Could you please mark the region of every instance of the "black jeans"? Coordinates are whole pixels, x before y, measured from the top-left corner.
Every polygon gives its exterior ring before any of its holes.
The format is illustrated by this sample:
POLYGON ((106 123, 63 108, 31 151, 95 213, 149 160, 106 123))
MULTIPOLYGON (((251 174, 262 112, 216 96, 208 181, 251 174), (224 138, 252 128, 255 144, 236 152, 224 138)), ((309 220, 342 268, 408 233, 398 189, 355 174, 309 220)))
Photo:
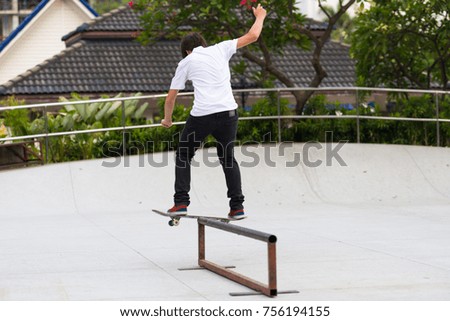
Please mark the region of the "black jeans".
POLYGON ((217 153, 225 175, 228 192, 227 195, 230 200, 229 205, 232 210, 243 208, 244 197, 242 193, 240 169, 234 157, 234 142, 236 138, 237 126, 238 119, 237 110, 232 110, 199 117, 189 116, 180 138, 179 146, 176 153, 175 186, 174 203, 177 205, 190 205, 190 200, 189 195, 191 179, 191 161, 194 156, 196 150, 200 147, 207 136, 211 134, 217 141, 217 153))

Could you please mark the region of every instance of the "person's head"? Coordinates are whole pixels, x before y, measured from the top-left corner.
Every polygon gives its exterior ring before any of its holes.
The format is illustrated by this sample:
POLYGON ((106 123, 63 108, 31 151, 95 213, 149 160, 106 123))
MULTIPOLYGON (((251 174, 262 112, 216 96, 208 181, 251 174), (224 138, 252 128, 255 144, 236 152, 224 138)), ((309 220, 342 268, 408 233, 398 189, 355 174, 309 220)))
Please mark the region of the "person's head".
POLYGON ((184 58, 188 55, 188 51, 189 53, 193 51, 193 49, 200 46, 205 47, 207 46, 205 39, 198 33, 190 33, 182 38, 181 45, 181 53, 183 58, 184 58))

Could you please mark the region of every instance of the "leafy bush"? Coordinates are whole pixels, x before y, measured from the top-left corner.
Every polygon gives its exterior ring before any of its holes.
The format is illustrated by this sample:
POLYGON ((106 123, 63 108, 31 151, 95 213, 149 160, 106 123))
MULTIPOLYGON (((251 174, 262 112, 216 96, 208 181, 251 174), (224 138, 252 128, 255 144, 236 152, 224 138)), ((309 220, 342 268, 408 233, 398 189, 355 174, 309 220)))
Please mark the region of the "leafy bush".
MULTIPOLYGON (((126 125, 146 123, 142 118, 143 114, 148 107, 148 103, 141 104, 138 99, 124 101, 71 104, 69 102, 88 100, 88 97, 82 97, 73 93, 71 99, 60 97, 60 102, 67 102, 66 106, 55 112, 47 112, 45 116, 41 111, 39 116, 32 121, 28 109, 11 110, 4 113, 4 125, 11 127, 13 136, 22 136, 46 133, 56 133, 97 129, 122 126, 124 120, 126 125)), ((48 148, 46 158, 49 162, 57 162, 104 157, 104 145, 116 136, 116 132, 108 132, 86 133, 70 135, 55 136, 48 139, 48 148)), ((12 97, 1 103, 9 106, 13 106, 24 103, 16 100, 12 97)), ((120 94, 114 98, 121 98, 120 94)), ((136 97, 142 95, 138 93, 136 97)))
MULTIPOLYGON (((4 126, 9 127, 11 130, 13 136, 24 136, 30 134, 30 130, 29 111, 28 109, 18 109, 14 110, 8 110, 3 113, 4 120, 3 121, 4 126)), ((12 96, 5 100, 0 102, 0 105, 11 106, 16 106, 23 105, 24 101, 17 100, 16 98, 12 96)))
MULTIPOLYGON (((169 129, 161 127, 137 129, 134 129, 126 133, 125 138, 126 151, 127 155, 134 155, 140 153, 147 153, 165 151, 175 149, 177 148, 179 137, 182 127, 178 126, 173 126, 169 129)), ((107 139, 103 143, 103 156, 117 156, 122 154, 123 146, 123 132, 111 132, 107 139)), ((190 109, 185 108, 185 105, 177 104, 174 109, 173 114, 173 118, 174 122, 185 121, 189 115, 190 109)), ((164 105, 165 100, 161 98, 158 102, 158 106, 160 111, 160 115, 163 115, 164 105)), ((146 121, 146 124, 160 124, 160 117, 156 117, 153 119, 146 121)))
MULTIPOLYGON (((160 118, 145 120, 142 116, 148 107, 147 103, 140 104, 138 99, 124 101, 113 102, 70 105, 70 101, 81 101, 87 98, 73 94, 70 100, 60 98, 67 104, 57 112, 49 112, 45 115, 25 109, 4 111, 0 123, 10 128, 13 136, 23 136, 35 134, 69 132, 65 135, 48 138, 47 158, 49 162, 59 162, 84 159, 122 156, 124 148, 123 144, 125 140, 125 151, 127 155, 176 150, 182 126, 173 126, 168 129, 160 127, 128 130, 125 134, 121 130, 92 133, 70 134, 70 132, 114 127, 119 128, 125 125, 159 124, 160 118)), ((431 122, 360 119, 360 138, 362 143, 433 145, 437 145, 436 122, 431 122)), ((323 119, 319 118, 281 121, 281 136, 283 141, 333 141, 346 140, 352 142, 357 142, 357 132, 356 119, 335 117, 335 119, 323 119)), ((360 115, 404 117, 417 118, 436 118, 435 97, 428 95, 418 97, 396 98, 389 113, 382 112, 378 106, 368 106, 361 104, 358 109, 360 115)), ((245 120, 238 123, 237 144, 255 143, 276 141, 278 136, 278 120, 245 120)), ((304 110, 304 115, 357 115, 356 109, 347 110, 340 102, 328 102, 325 95, 313 95, 304 110)), ((250 110, 246 111, 239 109, 240 117, 274 116, 278 114, 278 94, 269 92, 267 96, 256 101, 250 110)), ((440 146, 450 146, 450 122, 440 122, 440 146)), ((450 97, 440 97, 439 106, 439 117, 445 119, 450 119, 450 97)), ((173 115, 174 122, 185 121, 191 109, 176 104, 173 115)), ((290 109, 288 99, 280 98, 279 102, 282 115, 292 115, 294 111, 290 109)), ((12 97, 0 104, 10 106, 24 104, 12 97)), ((159 99, 158 104, 161 116, 163 113, 164 99, 159 99)), ((215 141, 209 136, 205 143, 207 147, 215 141)))
MULTIPOLYGON (((238 143, 244 144, 254 142, 267 142, 276 141, 278 136, 278 124, 277 120, 244 120, 239 122, 238 128, 237 139, 238 143)), ((240 117, 274 116, 278 116, 278 98, 276 93, 269 92, 267 96, 259 100, 253 105, 249 111, 244 111, 240 108, 240 117)), ((293 111, 289 107, 289 101, 284 98, 280 98, 280 111, 281 115, 292 115, 293 111)), ((289 128, 292 124, 292 120, 282 120, 281 131, 284 140, 290 140, 289 134, 290 134, 289 128)))
MULTIPOLYGON (((360 119, 360 141, 364 143, 424 145, 428 146, 437 144, 436 123, 432 122, 365 119, 360 119)), ((334 141, 345 140, 352 142, 357 142, 357 130, 356 119, 306 119, 296 122, 294 126, 294 141, 329 141, 331 136, 334 141)), ((392 112, 382 112, 377 104, 370 108, 362 103, 359 107, 359 114, 363 116, 383 116, 432 119, 436 117, 435 100, 430 94, 419 97, 396 98, 392 112)), ((304 112, 313 115, 328 115, 332 114, 357 115, 356 109, 348 110, 341 107, 339 103, 330 104, 322 94, 311 98, 304 112), (335 105, 335 110, 329 107, 335 105)), ((440 146, 450 146, 449 123, 440 123, 440 146)), ((450 119, 450 98, 441 98, 440 105, 440 118, 450 119)))

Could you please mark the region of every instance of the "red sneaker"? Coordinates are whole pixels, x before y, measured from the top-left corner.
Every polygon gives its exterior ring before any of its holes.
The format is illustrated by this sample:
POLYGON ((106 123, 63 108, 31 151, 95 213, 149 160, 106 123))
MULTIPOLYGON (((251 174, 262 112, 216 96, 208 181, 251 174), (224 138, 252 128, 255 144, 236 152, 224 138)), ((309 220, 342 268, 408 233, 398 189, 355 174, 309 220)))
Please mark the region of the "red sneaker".
POLYGON ((235 210, 230 210, 228 217, 232 219, 237 219, 237 220, 246 218, 247 217, 244 211, 244 209, 239 209, 235 210))
POLYGON ((180 205, 175 205, 166 212, 169 214, 174 214, 187 215, 187 205, 183 205, 184 204, 180 205))

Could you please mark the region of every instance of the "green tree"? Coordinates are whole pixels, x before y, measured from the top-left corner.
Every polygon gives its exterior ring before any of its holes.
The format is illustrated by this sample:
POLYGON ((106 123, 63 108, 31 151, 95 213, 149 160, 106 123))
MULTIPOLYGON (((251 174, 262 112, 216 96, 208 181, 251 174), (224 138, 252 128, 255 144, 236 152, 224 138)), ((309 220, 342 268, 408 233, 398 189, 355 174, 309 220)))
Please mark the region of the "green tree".
POLYGON ((411 87, 430 89, 434 83, 445 90, 448 85, 450 70, 450 22, 448 1, 438 0, 417 1, 413 0, 375 0, 371 7, 355 19, 355 31, 352 36, 352 43, 351 52, 357 63, 358 85, 368 86, 411 87))
POLYGON ((129 2, 131 0, 90 0, 91 4, 95 11, 100 15, 101 15, 115 9, 129 2))
MULTIPOLYGON (((353 30, 354 30, 353 19, 348 12, 345 12, 335 25, 335 29, 333 30, 331 35, 331 39, 345 44, 350 45, 350 37, 353 30)), ((336 14, 340 7, 335 8, 328 6, 324 6, 322 10, 326 10, 331 16, 336 14)), ((328 20, 328 16, 324 21, 326 22, 328 20)))
MULTIPOLYGON (((336 10, 331 11, 328 9, 326 0, 318 0, 318 5, 322 13, 326 16, 327 28, 320 36, 316 36, 313 32, 303 25, 299 24, 295 25, 296 30, 300 33, 307 36, 314 44, 314 49, 311 63, 315 71, 315 75, 311 81, 308 87, 319 87, 323 79, 328 76, 321 63, 321 56, 324 46, 329 40, 336 25, 353 5, 359 3, 362 10, 366 1, 360 0, 339 0, 336 10)), ((313 91, 307 91, 302 94, 300 101, 297 101, 297 105, 303 107, 309 99, 314 93, 313 91)))
MULTIPOLYGON (((144 44, 156 39, 179 37, 188 30, 200 31, 208 42, 216 42, 221 40, 239 37, 248 31, 254 21, 251 6, 257 4, 257 0, 176 0, 171 1, 163 0, 135 0, 133 7, 142 13, 142 20, 144 29, 139 38, 144 44)), ((266 0, 263 4, 268 13, 262 34, 256 44, 242 49, 243 57, 261 67, 263 71, 274 76, 287 87, 295 87, 295 83, 290 76, 279 69, 273 62, 274 54, 282 55, 284 46, 294 43, 300 48, 309 49, 312 42, 315 47, 313 54, 312 64, 316 73, 315 77, 311 80, 310 87, 318 87, 327 74, 321 64, 320 57, 325 43, 329 40, 335 24, 353 4, 363 0, 341 0, 337 12, 333 14, 328 13, 323 5, 324 0, 318 2, 327 17, 328 26, 325 32, 319 37, 309 30, 305 24, 306 19, 295 4, 296 0, 266 0)), ((302 109, 312 92, 294 91, 292 92, 297 102, 297 113, 301 113, 302 109)))

